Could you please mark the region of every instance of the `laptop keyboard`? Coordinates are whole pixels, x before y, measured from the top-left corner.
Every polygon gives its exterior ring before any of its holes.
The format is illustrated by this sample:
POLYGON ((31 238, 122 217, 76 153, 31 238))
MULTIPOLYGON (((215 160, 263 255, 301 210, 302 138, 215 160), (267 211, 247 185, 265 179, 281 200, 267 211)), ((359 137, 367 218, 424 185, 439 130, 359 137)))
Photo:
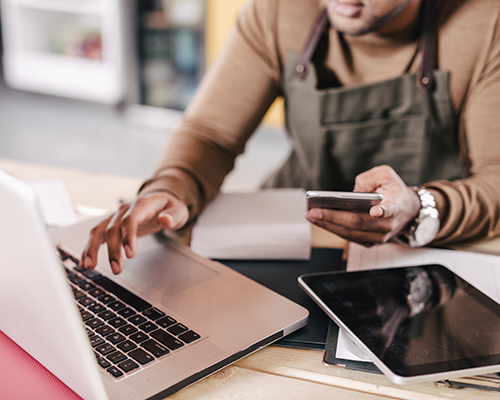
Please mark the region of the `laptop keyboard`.
POLYGON ((160 358, 172 353, 193 342, 200 339, 200 335, 183 324, 111 280, 97 272, 78 267, 78 260, 58 247, 61 259, 65 262, 65 270, 88 335, 99 365, 115 378, 120 378, 128 374, 150 365, 160 358))

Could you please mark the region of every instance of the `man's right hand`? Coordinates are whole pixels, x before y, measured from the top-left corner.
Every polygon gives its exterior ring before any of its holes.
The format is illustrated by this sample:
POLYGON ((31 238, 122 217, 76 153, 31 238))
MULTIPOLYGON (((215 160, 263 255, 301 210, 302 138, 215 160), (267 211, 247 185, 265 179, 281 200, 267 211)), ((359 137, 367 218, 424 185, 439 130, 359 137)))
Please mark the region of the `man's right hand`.
POLYGON ((97 264, 97 256, 99 248, 103 243, 107 243, 109 259, 113 273, 118 274, 123 271, 123 248, 127 258, 132 258, 136 253, 137 237, 157 232, 163 229, 175 230, 183 227, 189 219, 189 211, 187 205, 173 194, 163 191, 156 191, 139 196, 132 202, 124 204, 111 216, 92 229, 89 240, 80 260, 80 266, 89 269, 95 268, 97 264))

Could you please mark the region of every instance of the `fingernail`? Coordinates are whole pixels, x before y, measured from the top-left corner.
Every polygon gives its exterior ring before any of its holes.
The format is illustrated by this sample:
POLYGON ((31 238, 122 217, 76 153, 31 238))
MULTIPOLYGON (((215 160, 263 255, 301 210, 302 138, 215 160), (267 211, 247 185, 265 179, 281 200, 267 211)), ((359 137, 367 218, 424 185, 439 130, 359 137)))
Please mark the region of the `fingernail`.
POLYGON ((119 268, 119 264, 115 261, 111 261, 111 268, 114 274, 118 274, 120 272, 119 268))
POLYGON ((86 256, 84 261, 84 265, 87 270, 89 268, 92 261, 91 257, 87 256, 86 256))
POLYGON ((374 217, 382 217, 384 214, 384 209, 382 207, 378 207, 374 215, 374 217))
POLYGON ((125 251, 125 253, 128 258, 132 257, 132 250, 130 246, 129 245, 125 245, 124 249, 125 251))
POLYGON ((172 227, 174 225, 175 221, 174 216, 168 213, 165 213, 164 215, 168 221, 169 226, 172 227))
POLYGON ((318 209, 313 209, 309 211, 309 217, 315 220, 319 220, 323 218, 323 216, 322 212, 318 209))

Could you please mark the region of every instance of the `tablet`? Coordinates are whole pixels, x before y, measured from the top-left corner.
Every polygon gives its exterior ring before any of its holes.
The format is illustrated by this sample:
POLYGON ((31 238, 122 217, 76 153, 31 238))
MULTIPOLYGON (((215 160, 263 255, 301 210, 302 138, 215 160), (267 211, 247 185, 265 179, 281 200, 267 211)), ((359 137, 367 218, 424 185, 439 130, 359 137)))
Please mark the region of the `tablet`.
POLYGON ((349 272, 333 272, 301 275, 298 283, 339 326, 394 383, 403 384, 481 374, 500 371, 500 305, 441 264, 349 272))

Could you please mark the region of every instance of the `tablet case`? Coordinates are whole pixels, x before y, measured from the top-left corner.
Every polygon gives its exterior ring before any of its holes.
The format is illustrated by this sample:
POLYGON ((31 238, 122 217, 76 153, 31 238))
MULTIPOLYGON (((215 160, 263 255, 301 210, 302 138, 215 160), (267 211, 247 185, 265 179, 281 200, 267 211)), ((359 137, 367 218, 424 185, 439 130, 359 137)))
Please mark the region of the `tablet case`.
POLYGON ((328 330, 329 318, 299 286, 296 279, 304 273, 325 272, 345 269, 345 263, 342 258, 343 251, 339 249, 313 248, 310 260, 306 261, 274 260, 267 261, 255 260, 248 261, 236 260, 217 260, 228 266, 308 309, 310 313, 308 325, 275 343, 283 346, 310 349, 324 349, 328 330))

